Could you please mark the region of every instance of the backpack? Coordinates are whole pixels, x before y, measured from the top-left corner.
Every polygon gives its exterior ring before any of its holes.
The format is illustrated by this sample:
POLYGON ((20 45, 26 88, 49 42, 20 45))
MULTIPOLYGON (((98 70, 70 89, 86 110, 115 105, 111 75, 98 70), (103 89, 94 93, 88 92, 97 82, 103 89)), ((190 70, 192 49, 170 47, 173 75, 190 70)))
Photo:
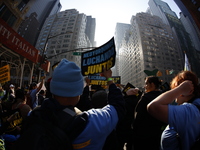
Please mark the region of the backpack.
POLYGON ((22 132, 19 138, 15 143, 13 148, 16 150, 67 150, 71 150, 73 149, 72 145, 72 141, 82 132, 86 125, 87 121, 87 114, 83 113, 78 115, 73 111, 68 108, 66 108, 57 112, 47 109, 43 109, 40 107, 35 109, 31 112, 30 116, 27 117, 22 125, 22 132))

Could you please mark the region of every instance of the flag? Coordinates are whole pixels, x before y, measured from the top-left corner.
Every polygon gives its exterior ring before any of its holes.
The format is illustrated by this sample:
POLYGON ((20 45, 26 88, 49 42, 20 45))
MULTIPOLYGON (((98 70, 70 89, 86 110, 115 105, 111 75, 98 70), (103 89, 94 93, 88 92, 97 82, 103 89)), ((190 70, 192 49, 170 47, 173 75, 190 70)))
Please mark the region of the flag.
POLYGON ((172 75, 174 72, 174 70, 172 69, 170 70, 166 70, 166 74, 168 75, 172 75))
POLYGON ((162 77, 162 72, 161 71, 157 71, 156 76, 160 77, 161 75, 162 77))
POLYGON ((156 75, 158 71, 158 69, 154 69, 153 71, 145 70, 144 69, 144 73, 148 76, 156 76, 156 75))
POLYGON ((166 74, 169 75, 170 74, 168 69, 167 71, 166 69, 166 74))
POLYGON ((169 69, 169 73, 170 75, 174 73, 174 70, 172 68, 170 71, 169 69))
POLYGON ((191 71, 191 69, 187 56, 185 52, 185 62, 184 71, 191 71))

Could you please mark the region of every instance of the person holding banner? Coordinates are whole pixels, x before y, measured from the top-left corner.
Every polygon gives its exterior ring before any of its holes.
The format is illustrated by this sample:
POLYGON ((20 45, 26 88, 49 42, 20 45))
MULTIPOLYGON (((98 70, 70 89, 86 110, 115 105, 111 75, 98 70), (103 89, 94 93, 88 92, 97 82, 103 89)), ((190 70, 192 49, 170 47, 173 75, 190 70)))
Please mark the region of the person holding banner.
POLYGON ((170 150, 174 149, 189 150, 193 147, 196 140, 200 138, 200 110, 200 99, 199 86, 198 88, 199 83, 198 78, 196 74, 190 71, 182 71, 177 74, 173 79, 171 83, 171 90, 166 92, 155 98, 152 102, 148 104, 147 108, 149 113, 156 118, 164 122, 168 123, 167 128, 163 132, 161 138, 161 150, 170 150), (175 101, 177 105, 170 104, 175 101))
MULTIPOLYGON (((105 140, 110 133, 116 126, 119 120, 123 118, 125 113, 125 109, 123 96, 121 92, 112 81, 112 70, 104 70, 102 74, 106 78, 109 88, 108 101, 108 105, 107 105, 101 109, 91 109, 82 113, 87 113, 88 120, 87 118, 87 123, 85 128, 72 143, 74 149, 89 150, 93 149, 97 150, 103 148, 105 140)), ((54 98, 62 107, 63 108, 76 105, 79 101, 79 97, 82 93, 84 85, 83 84, 83 77, 81 73, 81 69, 73 62, 63 59, 55 69, 52 78, 50 85, 50 89, 52 93, 54 98)), ((71 107, 72 111, 74 111, 74 107, 71 107)), ((51 101, 46 100, 47 103, 51 101)))
POLYGON ((127 92, 124 92, 125 96, 124 97, 126 109, 126 114, 122 121, 118 123, 116 131, 117 133, 119 149, 122 150, 123 150, 124 146, 126 146, 126 150, 132 150, 133 146, 133 139, 132 141, 133 135, 133 131, 132 124, 134 120, 134 111, 137 104, 141 96, 141 93, 138 88, 131 88, 127 90, 124 90, 127 92))
MULTIPOLYGON (((52 78, 50 82, 50 88, 53 98, 46 99, 43 103, 39 109, 44 110, 49 110, 55 114, 61 111, 68 110, 68 115, 76 115, 76 117, 80 116, 79 119, 81 119, 81 123, 72 121, 65 118, 61 119, 70 122, 70 124, 66 127, 70 129, 69 131, 76 131, 77 134, 69 134, 69 137, 72 142, 73 149, 90 150, 99 150, 103 148, 105 141, 107 137, 113 130, 116 126, 119 121, 124 117, 125 111, 124 101, 123 96, 121 92, 112 81, 112 70, 104 70, 103 75, 106 77, 109 88, 108 101, 108 105, 100 109, 91 109, 82 113, 74 107, 78 102, 81 94, 82 94, 84 86, 83 77, 81 70, 75 63, 66 59, 62 59, 61 61, 55 69, 53 73, 52 78), (73 137, 75 136, 75 139, 71 138, 73 137)), ((48 115, 44 115, 43 120, 50 118, 48 115)), ((35 109, 30 113, 30 117, 35 110, 37 113, 37 109, 35 109)), ((35 134, 33 130, 31 134, 35 134)))
POLYGON ((90 90, 90 86, 89 88, 90 84, 90 79, 87 77, 85 77, 85 87, 84 87, 82 95, 81 94, 79 102, 74 106, 76 107, 82 111, 86 111, 90 109, 91 109, 91 105, 90 90))
POLYGON ((27 99, 27 103, 32 109, 36 108, 38 105, 38 95, 42 88, 43 88, 45 80, 45 76, 44 75, 41 79, 41 81, 38 86, 37 82, 36 84, 35 82, 31 83, 28 94, 27 93, 27 97, 28 99, 29 96, 30 100, 27 99))

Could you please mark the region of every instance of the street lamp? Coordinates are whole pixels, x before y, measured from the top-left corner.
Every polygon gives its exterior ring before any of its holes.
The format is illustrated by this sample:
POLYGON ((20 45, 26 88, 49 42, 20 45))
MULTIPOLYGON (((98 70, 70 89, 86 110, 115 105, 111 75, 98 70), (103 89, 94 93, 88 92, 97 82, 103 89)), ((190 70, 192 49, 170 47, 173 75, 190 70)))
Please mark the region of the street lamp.
POLYGON ((41 65, 44 61, 44 53, 46 52, 48 45, 48 40, 50 39, 64 34, 73 33, 72 31, 67 31, 67 32, 55 35, 52 36, 48 35, 45 43, 44 48, 42 52, 42 59, 40 63, 41 63, 40 65, 41 67, 41 65))
POLYGON ((38 68, 38 80, 39 80, 41 72, 42 68, 41 70, 41 66, 45 61, 45 56, 47 58, 45 55, 46 50, 47 52, 48 43, 49 38, 50 39, 64 34, 73 33, 72 31, 67 31, 67 32, 55 35, 51 36, 52 35, 48 35, 44 45, 44 48, 42 50, 41 60, 40 60, 38 68))

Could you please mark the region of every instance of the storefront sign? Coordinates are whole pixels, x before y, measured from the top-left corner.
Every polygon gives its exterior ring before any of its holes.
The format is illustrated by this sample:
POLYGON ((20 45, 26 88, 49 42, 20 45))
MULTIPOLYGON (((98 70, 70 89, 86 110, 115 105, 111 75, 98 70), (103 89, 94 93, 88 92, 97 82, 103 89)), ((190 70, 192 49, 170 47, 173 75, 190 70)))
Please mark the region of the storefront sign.
POLYGON ((16 32, 6 23, 0 18, 0 43, 1 43, 5 46, 19 54, 24 57, 35 63, 38 61, 38 57, 39 51, 33 46, 29 43, 16 32))

